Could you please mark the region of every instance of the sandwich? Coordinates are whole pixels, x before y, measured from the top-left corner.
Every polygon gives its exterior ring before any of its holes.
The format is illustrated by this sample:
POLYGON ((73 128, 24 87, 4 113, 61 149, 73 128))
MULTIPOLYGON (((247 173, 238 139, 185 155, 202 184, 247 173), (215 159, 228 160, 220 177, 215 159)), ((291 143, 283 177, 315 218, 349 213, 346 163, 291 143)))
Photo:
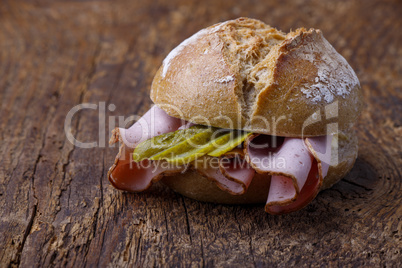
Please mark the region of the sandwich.
POLYGON ((360 83, 352 68, 324 37, 320 30, 301 28, 288 33, 284 33, 257 20, 248 18, 241 18, 216 24, 201 30, 184 41, 167 55, 153 80, 150 95, 154 105, 135 123, 129 128, 117 128, 113 131, 110 143, 120 142, 119 152, 108 173, 109 182, 120 191, 141 192, 147 190, 153 183, 160 181, 176 192, 196 200, 226 204, 265 203, 265 211, 271 214, 281 214, 300 210, 311 202, 321 190, 329 188, 341 179, 351 170, 357 157, 358 145, 354 127, 362 107, 360 83))

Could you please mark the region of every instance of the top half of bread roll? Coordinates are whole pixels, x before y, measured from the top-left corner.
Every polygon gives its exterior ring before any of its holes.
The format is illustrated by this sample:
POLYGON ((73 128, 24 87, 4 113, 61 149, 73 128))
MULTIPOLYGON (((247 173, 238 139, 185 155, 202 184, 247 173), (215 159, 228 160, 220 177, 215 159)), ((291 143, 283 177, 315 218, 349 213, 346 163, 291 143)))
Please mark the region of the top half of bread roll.
POLYGON ((200 31, 184 41, 165 58, 152 83, 151 99, 171 116, 179 117, 192 122, 221 128, 240 129, 269 135, 297 137, 326 135, 336 131, 349 129, 356 121, 361 109, 361 96, 359 80, 350 65, 326 40, 320 30, 301 28, 286 34, 257 20, 246 18, 240 18, 211 26, 200 31), (336 128, 328 129, 328 118, 337 124, 336 128))

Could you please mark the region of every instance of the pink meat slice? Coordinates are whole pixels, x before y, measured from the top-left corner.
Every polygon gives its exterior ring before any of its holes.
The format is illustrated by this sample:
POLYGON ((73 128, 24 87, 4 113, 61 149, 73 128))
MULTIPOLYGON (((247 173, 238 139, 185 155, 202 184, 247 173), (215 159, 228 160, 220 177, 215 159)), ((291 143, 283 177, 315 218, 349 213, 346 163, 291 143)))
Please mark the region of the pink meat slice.
POLYGON ((197 167, 196 169, 199 173, 212 181, 216 183, 216 184, 219 188, 232 194, 237 195, 241 194, 245 192, 243 185, 229 179, 223 175, 219 168, 209 167, 197 167))
POLYGON ((245 160, 243 154, 237 154, 233 155, 229 153, 225 155, 220 158, 209 157, 207 156, 203 157, 202 161, 196 161, 194 167, 200 174, 206 177, 212 181, 216 183, 219 188, 234 195, 239 195, 244 194, 247 190, 254 176, 255 172, 249 165, 245 160))
POLYGON ((181 166, 168 165, 165 161, 151 161, 145 160, 138 163, 132 160, 132 155, 133 151, 138 144, 152 137, 177 130, 186 123, 185 121, 172 117, 167 114, 155 105, 139 120, 128 129, 118 128, 114 130, 110 143, 122 142, 119 152, 114 163, 108 172, 108 177, 113 186, 118 189, 133 192, 139 192, 147 189, 164 175, 182 171, 185 167, 181 166))
MULTIPOLYGON (((252 167, 259 173, 265 174, 267 173, 273 175, 271 179, 271 189, 268 196, 267 204, 270 205, 278 204, 283 205, 293 202, 297 197, 306 182, 308 174, 311 168, 312 161, 312 157, 308 150, 304 144, 303 139, 297 138, 285 138, 282 145, 276 148, 272 148, 267 141, 267 147, 258 148, 258 145, 252 142, 248 143, 247 149, 248 155, 248 159, 252 167)), ((258 136, 257 139, 259 139, 261 145, 261 139, 270 139, 270 136, 258 136)))
POLYGON ((183 120, 178 119, 170 116, 164 111, 155 105, 151 109, 146 112, 137 122, 127 129, 122 128, 118 128, 119 133, 122 141, 125 145, 131 148, 134 148, 140 143, 155 136, 157 136, 166 133, 175 131, 187 123, 183 120))
POLYGON ((297 194, 296 189, 294 186, 292 178, 286 177, 285 176, 273 175, 272 177, 271 175, 271 180, 267 203, 268 206, 271 206, 275 204, 280 204, 287 203, 290 201, 294 201, 296 198, 297 194))
POLYGON ((331 144, 333 137, 332 135, 328 135, 324 136, 310 138, 306 138, 305 141, 307 147, 316 160, 320 168, 319 169, 319 173, 320 171, 323 179, 326 175, 328 171, 330 165, 331 159, 331 144))
POLYGON ((318 166, 316 162, 315 162, 312 167, 309 174, 308 178, 305 184, 300 193, 295 201, 287 205, 282 206, 280 205, 266 205, 265 208, 266 212, 276 215, 288 213, 299 210, 307 205, 315 198, 318 193, 320 185, 320 179, 318 173, 318 166))
POLYGON ((311 138, 306 138, 305 141, 307 148, 314 158, 313 164, 312 165, 306 182, 300 193, 295 201, 287 205, 282 206, 280 205, 269 205, 267 202, 265 209, 268 213, 273 214, 281 214, 288 213, 299 210, 307 205, 315 198, 318 193, 323 181, 323 179, 327 174, 329 167, 331 159, 331 144, 333 136, 328 134, 327 136, 323 136, 311 138))
POLYGON ((286 213, 300 209, 309 203, 317 194, 322 183, 323 178, 326 176, 331 158, 331 146, 332 136, 324 136, 304 139, 296 138, 285 138, 282 144, 276 147, 270 146, 270 136, 260 136, 254 135, 246 143, 245 149, 247 158, 253 168, 258 172, 272 175, 270 188, 266 205, 266 211, 272 214, 279 214, 286 213))
POLYGON ((139 192, 143 191, 147 189, 155 182, 161 179, 165 175, 174 174, 184 170, 183 166, 170 165, 166 162, 144 160, 140 162, 128 161, 121 161, 113 170, 109 175, 109 179, 113 186, 118 189, 133 192, 139 192))

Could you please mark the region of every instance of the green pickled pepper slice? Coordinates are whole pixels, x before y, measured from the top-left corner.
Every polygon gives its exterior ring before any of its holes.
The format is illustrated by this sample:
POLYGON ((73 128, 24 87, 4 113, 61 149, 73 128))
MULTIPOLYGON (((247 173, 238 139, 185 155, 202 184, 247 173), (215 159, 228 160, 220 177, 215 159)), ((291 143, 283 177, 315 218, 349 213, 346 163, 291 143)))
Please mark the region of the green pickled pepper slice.
POLYGON ((145 141, 137 145, 133 153, 133 160, 137 162, 151 157, 167 149, 171 148, 171 147, 192 137, 197 134, 210 131, 208 128, 201 126, 194 126, 187 129, 179 130, 159 135, 145 141))
POLYGON ((181 165, 191 162, 200 157, 208 153, 218 147, 226 143, 230 140, 231 133, 219 133, 216 138, 213 138, 213 132, 208 133, 201 133, 196 135, 192 138, 188 140, 184 141, 169 149, 162 152, 161 153, 150 158, 150 160, 159 160, 163 159, 170 163, 181 165))
POLYGON ((233 149, 242 143, 251 133, 249 132, 242 132, 242 133, 234 135, 234 138, 230 139, 224 144, 212 151, 208 153, 209 156, 218 157, 227 152, 233 149))
POLYGON ((133 153, 133 157, 134 161, 140 161, 144 159, 157 160, 164 160, 168 162, 180 165, 188 163, 206 154, 217 157, 233 149, 243 142, 251 133, 247 132, 238 132, 221 129, 211 128, 197 125, 190 128, 160 135, 147 140, 139 144, 135 149, 133 153))

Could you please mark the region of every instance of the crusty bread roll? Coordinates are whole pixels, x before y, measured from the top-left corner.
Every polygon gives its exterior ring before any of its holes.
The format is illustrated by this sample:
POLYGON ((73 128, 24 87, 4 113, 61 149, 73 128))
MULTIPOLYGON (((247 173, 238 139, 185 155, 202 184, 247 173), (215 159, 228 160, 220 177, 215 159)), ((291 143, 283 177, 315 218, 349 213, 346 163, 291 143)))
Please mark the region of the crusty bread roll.
POLYGON ((346 61, 328 42, 319 30, 301 28, 286 34, 271 27, 257 20, 245 18, 238 19, 217 24, 202 30, 183 42, 169 54, 153 80, 151 92, 151 99, 171 116, 183 118, 192 122, 221 128, 240 129, 258 133, 280 136, 314 136, 330 134, 325 119, 312 124, 310 118, 314 112, 325 111, 327 117, 337 117, 339 130, 347 130, 353 126, 361 110, 361 95, 359 82, 353 70, 346 61), (329 109, 329 104, 336 105, 338 109, 329 109))
MULTIPOLYGON (((320 190, 328 188, 345 176, 351 169, 357 157, 358 145, 353 126, 361 110, 361 98, 360 85, 355 73, 346 61, 328 42, 323 36, 320 30, 300 28, 287 34, 277 30, 255 19, 240 18, 214 25, 200 31, 183 42, 168 55, 159 69, 152 83, 151 98, 155 104, 174 117, 181 118, 194 123, 229 129, 240 129, 256 133, 288 137, 307 137, 333 134, 331 164, 320 190), (336 122, 336 128, 329 128, 327 118, 336 122)), ((216 184, 194 171, 187 172, 165 177, 161 180, 176 192, 197 200, 227 204, 262 203, 266 202, 270 183, 270 175, 256 174, 244 195, 233 195, 221 190, 216 184)))
MULTIPOLYGON (((233 195, 221 190, 215 183, 195 171, 186 171, 188 172, 176 174, 172 176, 165 176, 162 180, 163 183, 173 190, 187 197, 201 201, 225 204, 241 204, 264 203, 266 202, 270 184, 270 175, 256 174, 253 179, 245 194, 241 195, 233 195)), ((332 153, 331 163, 327 175, 324 179, 321 190, 329 188, 345 176, 352 168, 357 157, 358 149, 358 141, 354 130, 348 130, 348 132, 340 132, 335 134, 331 145, 332 153)))

